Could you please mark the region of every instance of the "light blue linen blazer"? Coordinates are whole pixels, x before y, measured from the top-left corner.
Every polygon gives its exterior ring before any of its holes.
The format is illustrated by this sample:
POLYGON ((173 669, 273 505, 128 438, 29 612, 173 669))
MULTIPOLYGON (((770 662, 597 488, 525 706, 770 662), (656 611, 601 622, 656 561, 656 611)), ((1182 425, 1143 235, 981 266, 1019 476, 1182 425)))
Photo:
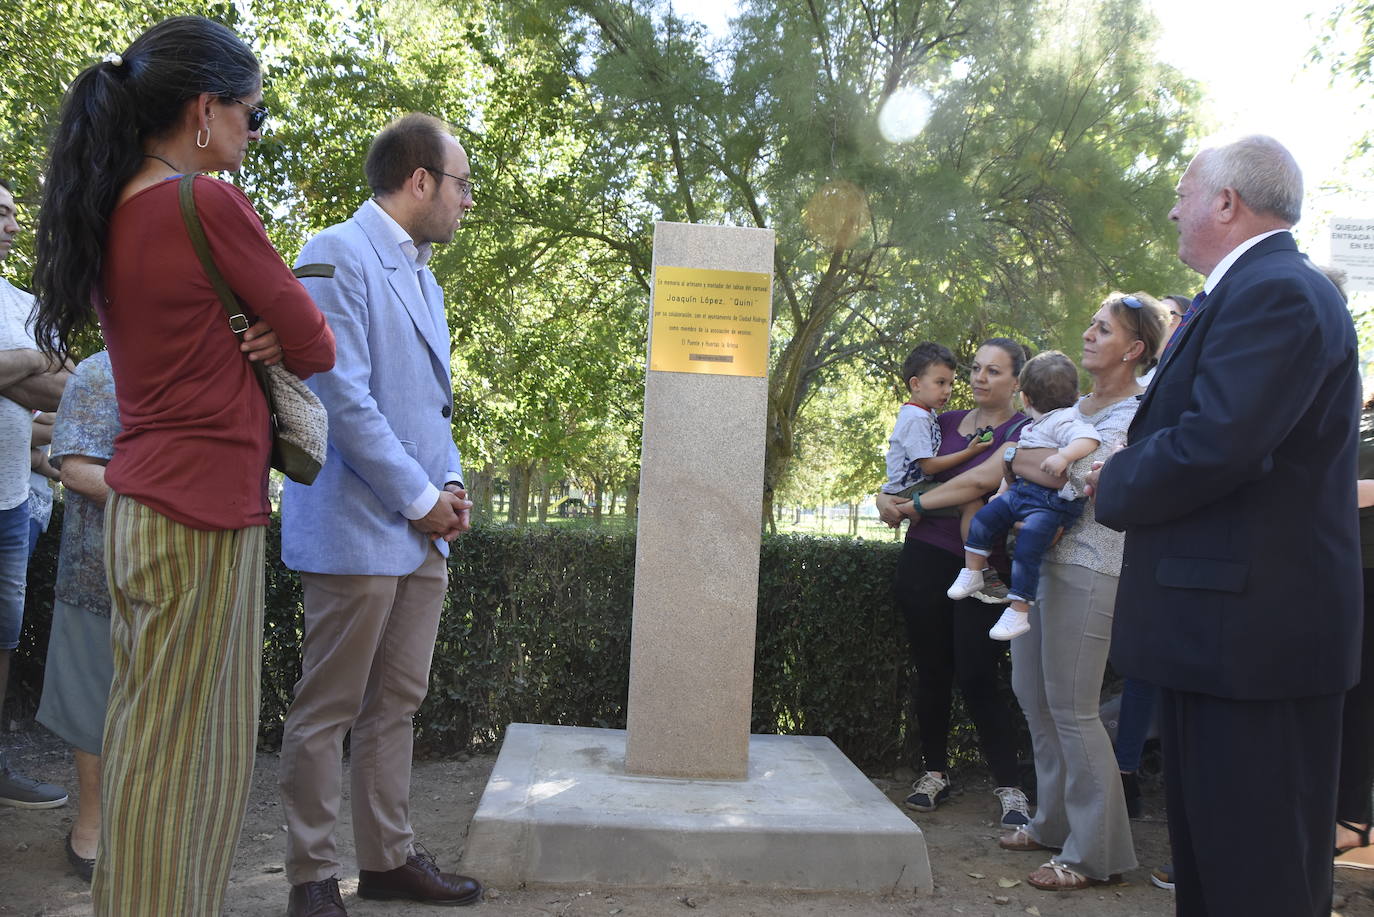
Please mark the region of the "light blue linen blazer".
MULTIPOLYGON (((400 576, 413 572, 423 561, 431 540, 413 527, 401 512, 422 493, 427 481, 440 489, 463 469, 451 428, 452 398, 449 337, 442 292, 428 267, 418 272, 425 299, 416 297, 413 271, 379 213, 365 204, 348 220, 325 229, 306 244, 296 262, 334 264, 334 278, 306 278, 302 281, 327 319, 336 339, 335 369, 306 380, 329 411, 328 458, 313 485, 286 482, 282 500, 282 559, 290 569, 315 573, 400 576)), ((435 545, 447 557, 448 545, 440 539, 435 545)))

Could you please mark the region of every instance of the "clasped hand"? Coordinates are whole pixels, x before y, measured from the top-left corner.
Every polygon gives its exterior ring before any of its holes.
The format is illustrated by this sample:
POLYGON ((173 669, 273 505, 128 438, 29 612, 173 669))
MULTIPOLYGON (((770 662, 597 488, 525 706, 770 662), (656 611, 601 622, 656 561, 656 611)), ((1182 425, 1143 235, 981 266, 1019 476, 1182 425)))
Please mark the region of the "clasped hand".
POLYGON ((913 524, 921 519, 911 500, 880 492, 876 496, 875 500, 881 521, 893 528, 899 527, 903 520, 908 519, 913 520, 913 524))
POLYGON ((470 512, 473 505, 466 497, 466 491, 454 484, 448 484, 440 493, 433 508, 423 517, 411 521, 412 525, 435 541, 442 539, 447 542, 451 542, 461 534, 470 530, 470 512))

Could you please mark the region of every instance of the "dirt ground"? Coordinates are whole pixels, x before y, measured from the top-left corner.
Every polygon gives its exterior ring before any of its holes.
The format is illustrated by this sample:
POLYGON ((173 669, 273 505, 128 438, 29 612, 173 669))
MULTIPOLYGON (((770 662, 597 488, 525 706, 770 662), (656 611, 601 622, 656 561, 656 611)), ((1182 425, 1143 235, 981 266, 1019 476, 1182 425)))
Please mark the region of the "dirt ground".
MULTIPOLYGON (((1122 885, 1075 892, 1044 892, 1026 885, 1024 877, 1042 861, 1043 854, 1006 852, 997 847, 997 804, 985 775, 975 772, 955 775, 965 790, 932 814, 909 813, 925 833, 936 886, 930 895, 815 894, 695 887, 636 889, 590 886, 488 887, 487 897, 474 912, 494 917, 660 917, 664 915, 715 917, 791 917, 909 915, 1044 915, 1112 915, 1122 917, 1163 917, 1172 913, 1172 895, 1149 884, 1147 868, 1168 859, 1167 832, 1157 788, 1146 799, 1146 818, 1131 823, 1141 867, 1125 875, 1122 885)), ((91 914, 88 887, 72 873, 63 855, 63 841, 74 814, 75 799, 68 807, 37 812, 0 807, 0 916, 80 917, 91 914)), ((287 887, 282 872, 284 836, 276 786, 277 756, 260 755, 255 773, 254 788, 227 897, 226 914, 241 917, 285 914, 287 887)), ((446 868, 457 864, 468 825, 495 758, 478 755, 467 760, 418 761, 413 775, 412 815, 419 838, 446 868)), ((75 778, 69 754, 60 742, 38 728, 4 737, 14 763, 24 772, 57 782, 74 792, 75 778)), ((1374 917, 1374 874, 1337 870, 1337 912, 1344 917, 1374 917)), ((341 881, 346 908, 356 917, 431 917, 436 912, 427 906, 365 901, 355 898, 356 873, 341 881)), ((912 775, 899 772, 872 777, 875 784, 900 806, 912 775)), ((346 865, 352 853, 350 829, 346 824, 339 839, 346 865)))

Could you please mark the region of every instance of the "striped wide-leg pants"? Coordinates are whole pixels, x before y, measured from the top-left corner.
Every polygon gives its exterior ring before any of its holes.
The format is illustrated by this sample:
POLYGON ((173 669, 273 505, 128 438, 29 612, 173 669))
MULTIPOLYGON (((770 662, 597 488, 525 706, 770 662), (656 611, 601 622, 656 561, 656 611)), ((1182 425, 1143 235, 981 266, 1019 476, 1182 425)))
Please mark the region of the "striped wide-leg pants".
POLYGON ((104 733, 102 829, 92 894, 97 916, 108 917, 209 917, 219 914, 245 812, 253 767, 259 704, 263 596, 264 528, 203 532, 175 522, 132 499, 111 492, 106 512, 105 553, 113 602, 111 625, 114 671, 104 733))

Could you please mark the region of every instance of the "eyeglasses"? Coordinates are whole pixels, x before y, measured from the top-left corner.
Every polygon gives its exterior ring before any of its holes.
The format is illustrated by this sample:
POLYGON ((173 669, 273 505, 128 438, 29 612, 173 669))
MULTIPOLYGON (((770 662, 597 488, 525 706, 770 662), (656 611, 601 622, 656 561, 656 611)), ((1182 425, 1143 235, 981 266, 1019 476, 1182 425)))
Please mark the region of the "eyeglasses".
POLYGON ((269 114, 268 110, 264 106, 250 104, 239 99, 230 97, 225 101, 231 101, 244 106, 249 109, 247 120, 247 124, 249 131, 259 131, 269 114))
POLYGON ((1138 310, 1143 308, 1143 303, 1136 296, 1122 296, 1121 302, 1128 307, 1132 309, 1138 310))
POLYGON ((439 175, 451 178, 459 184, 460 194, 467 198, 471 198, 475 192, 475 183, 470 180, 436 169, 429 167, 424 167, 426 170, 439 175))

